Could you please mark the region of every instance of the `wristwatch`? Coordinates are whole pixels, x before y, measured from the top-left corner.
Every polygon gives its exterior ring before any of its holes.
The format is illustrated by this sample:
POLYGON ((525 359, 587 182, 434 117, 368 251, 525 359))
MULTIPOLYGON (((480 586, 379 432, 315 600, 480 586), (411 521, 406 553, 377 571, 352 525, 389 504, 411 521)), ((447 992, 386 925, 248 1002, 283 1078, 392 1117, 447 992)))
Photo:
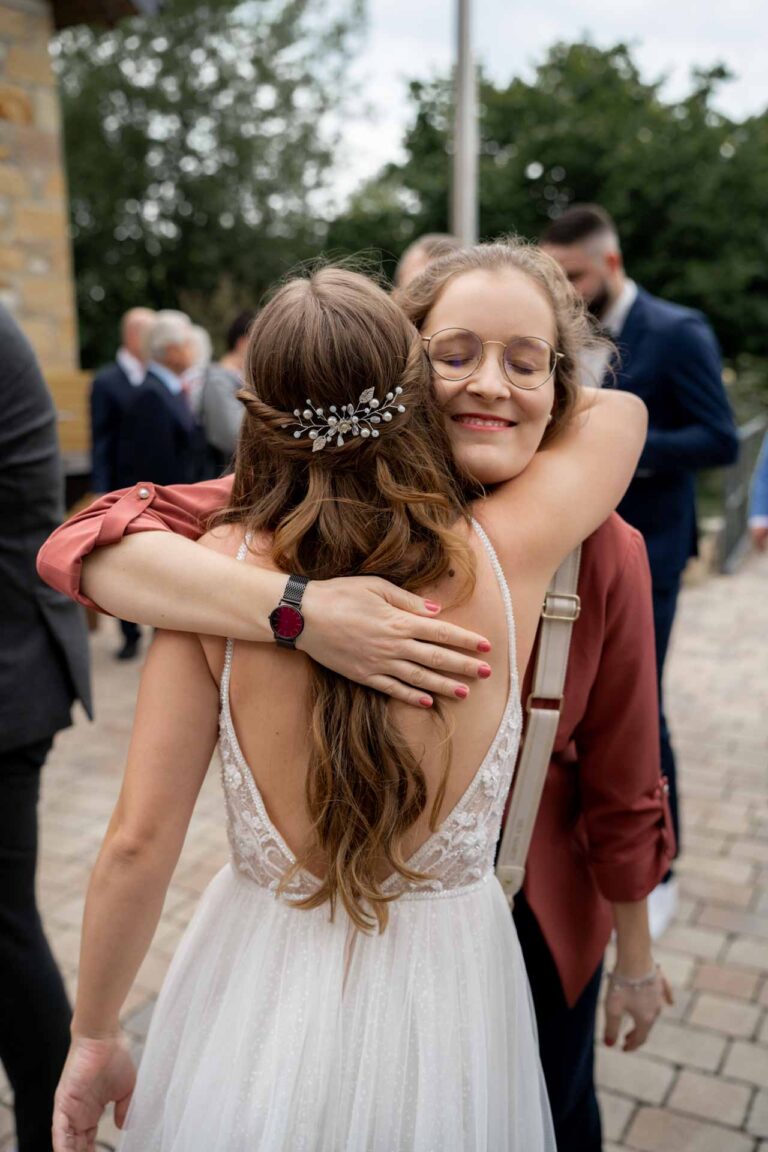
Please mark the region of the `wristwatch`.
POLYGON ((304 629, 304 618, 300 609, 302 598, 306 587, 309 582, 308 578, 292 573, 286 585, 283 595, 277 607, 270 613, 269 622, 276 642, 279 646, 294 649, 296 645, 296 640, 304 629))

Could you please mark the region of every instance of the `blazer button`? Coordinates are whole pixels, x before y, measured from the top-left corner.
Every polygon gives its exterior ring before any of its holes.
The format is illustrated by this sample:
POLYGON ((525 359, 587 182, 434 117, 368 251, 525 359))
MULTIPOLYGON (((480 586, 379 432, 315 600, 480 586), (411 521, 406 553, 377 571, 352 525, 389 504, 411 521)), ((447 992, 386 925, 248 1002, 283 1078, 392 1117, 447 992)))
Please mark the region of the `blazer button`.
POLYGON ((138 489, 138 495, 140 499, 145 500, 150 497, 150 490, 146 487, 142 487, 138 489))

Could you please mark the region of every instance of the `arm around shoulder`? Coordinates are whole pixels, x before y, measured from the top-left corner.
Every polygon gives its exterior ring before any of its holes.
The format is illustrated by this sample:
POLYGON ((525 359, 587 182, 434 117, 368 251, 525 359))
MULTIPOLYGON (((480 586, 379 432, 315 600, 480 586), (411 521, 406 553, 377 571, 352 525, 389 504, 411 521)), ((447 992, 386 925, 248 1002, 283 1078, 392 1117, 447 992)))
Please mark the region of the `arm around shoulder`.
POLYGON ((500 529, 514 521, 523 536, 527 552, 551 574, 570 551, 600 526, 619 503, 634 474, 647 432, 647 409, 641 400, 628 392, 583 390, 575 413, 568 426, 538 453, 521 474, 495 490, 488 499, 487 506, 493 520, 498 516, 500 529))

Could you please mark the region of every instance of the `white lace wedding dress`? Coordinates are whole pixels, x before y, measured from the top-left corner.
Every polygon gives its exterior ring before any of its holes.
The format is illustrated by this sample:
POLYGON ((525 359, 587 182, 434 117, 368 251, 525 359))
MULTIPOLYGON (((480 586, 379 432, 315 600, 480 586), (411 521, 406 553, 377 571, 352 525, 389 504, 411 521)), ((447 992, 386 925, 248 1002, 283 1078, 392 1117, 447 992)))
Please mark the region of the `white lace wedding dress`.
POLYGON ((228 642, 221 688, 220 753, 232 859, 211 882, 177 951, 156 1005, 121 1148, 123 1152, 555 1152, 553 1129, 538 1054, 530 993, 512 918, 494 871, 494 853, 519 742, 521 722, 511 598, 493 548, 477 524, 501 587, 509 624, 510 694, 497 734, 469 787, 447 818, 410 861, 434 878, 418 891, 392 876, 386 886, 399 892, 383 935, 357 933, 341 907, 330 924, 327 906, 309 912, 290 907, 290 895, 306 894, 316 881, 300 872, 285 899, 276 899, 275 888, 294 857, 271 822, 239 745, 228 704, 232 643, 228 642))

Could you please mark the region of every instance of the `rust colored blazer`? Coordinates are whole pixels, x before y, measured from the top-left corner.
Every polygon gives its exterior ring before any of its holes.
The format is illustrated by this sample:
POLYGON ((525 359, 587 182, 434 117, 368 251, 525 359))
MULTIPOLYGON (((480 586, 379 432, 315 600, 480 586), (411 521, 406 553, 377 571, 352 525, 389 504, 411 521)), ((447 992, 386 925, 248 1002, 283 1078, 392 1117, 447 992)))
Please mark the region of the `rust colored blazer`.
MULTIPOLYGON (((647 895, 667 871, 674 849, 665 790, 660 776, 657 693, 650 574, 644 542, 639 533, 614 514, 583 545, 579 584, 582 612, 574 627, 563 710, 530 851, 524 891, 555 960, 568 1002, 573 1004, 599 964, 612 928, 610 903, 638 901, 647 895)), ((174 531, 196 540, 207 517, 228 502, 232 476, 200 484, 165 488, 148 483, 105 496, 56 530, 40 551, 37 570, 45 582, 93 608, 79 588, 82 559, 96 547, 117 543, 125 533, 152 530, 174 531)), ((522 700, 529 698, 530 668, 524 680, 522 700)))

